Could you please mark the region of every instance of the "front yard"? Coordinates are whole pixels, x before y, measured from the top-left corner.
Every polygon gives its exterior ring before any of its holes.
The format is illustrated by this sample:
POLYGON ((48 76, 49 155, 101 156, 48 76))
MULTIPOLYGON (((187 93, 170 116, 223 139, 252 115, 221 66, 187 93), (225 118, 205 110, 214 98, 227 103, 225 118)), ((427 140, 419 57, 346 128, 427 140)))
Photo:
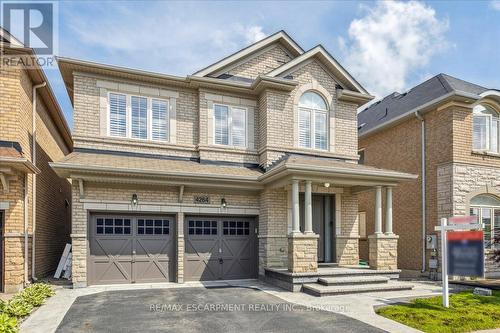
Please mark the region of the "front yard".
POLYGON ((384 307, 377 310, 377 313, 382 316, 428 333, 449 333, 469 332, 477 330, 500 328, 500 291, 494 291, 492 296, 481 296, 475 295, 470 291, 450 295, 450 308, 447 309, 442 306, 442 297, 438 297, 415 299, 411 303, 384 307))

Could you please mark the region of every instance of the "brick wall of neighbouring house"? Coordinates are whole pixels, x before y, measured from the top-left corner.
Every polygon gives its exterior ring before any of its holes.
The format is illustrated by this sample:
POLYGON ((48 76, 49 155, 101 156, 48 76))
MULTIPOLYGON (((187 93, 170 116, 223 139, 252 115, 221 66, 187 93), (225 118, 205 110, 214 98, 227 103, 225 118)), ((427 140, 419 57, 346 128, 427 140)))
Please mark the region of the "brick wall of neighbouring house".
POLYGON ((291 60, 287 52, 279 45, 276 45, 268 50, 257 56, 227 71, 227 74, 254 79, 258 76, 264 74, 268 73, 277 68, 281 66, 291 60))
MULTIPOLYGON (((65 199, 70 203, 71 197, 69 182, 56 176, 52 169, 48 166, 49 162, 60 159, 69 153, 69 149, 55 125, 41 97, 38 93, 37 104, 37 167, 42 171, 37 177, 37 216, 36 239, 36 265, 35 274, 39 277, 43 276, 55 269, 65 243, 69 242, 70 210, 65 204, 65 199)), ((26 71, 19 68, 3 66, 0 80, 1 98, 9 97, 2 101, 2 117, 0 117, 0 140, 13 141, 20 143, 25 157, 31 160, 32 120, 32 82, 26 71), (3 110, 7 111, 4 118, 3 110)), ((5 213, 4 287, 6 291, 15 291, 22 287, 24 276, 24 196, 25 176, 21 173, 16 173, 16 180, 10 183, 10 192, 6 194, 0 194, 0 201, 9 203, 9 208, 5 213)), ((27 182, 28 202, 29 265, 28 270, 31 279, 31 236, 33 231, 32 216, 32 176, 30 175, 27 182)))

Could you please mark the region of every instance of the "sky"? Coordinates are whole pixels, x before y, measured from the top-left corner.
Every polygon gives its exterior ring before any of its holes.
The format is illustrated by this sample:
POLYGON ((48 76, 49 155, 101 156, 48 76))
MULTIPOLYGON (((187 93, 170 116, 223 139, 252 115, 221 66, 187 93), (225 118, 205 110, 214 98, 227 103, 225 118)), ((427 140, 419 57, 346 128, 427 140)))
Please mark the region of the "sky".
MULTIPOLYGON (((500 0, 449 1, 296 1, 288 2, 222 1, 216 2, 156 1, 61 1, 58 6, 59 34, 59 56, 67 57, 181 76, 186 76, 254 42, 283 29, 306 50, 321 44, 372 94, 379 98, 395 91, 403 92, 437 74, 444 73, 490 88, 500 89, 500 0)), ((58 70, 47 68, 46 73, 71 128, 72 126, 72 107, 58 70)))

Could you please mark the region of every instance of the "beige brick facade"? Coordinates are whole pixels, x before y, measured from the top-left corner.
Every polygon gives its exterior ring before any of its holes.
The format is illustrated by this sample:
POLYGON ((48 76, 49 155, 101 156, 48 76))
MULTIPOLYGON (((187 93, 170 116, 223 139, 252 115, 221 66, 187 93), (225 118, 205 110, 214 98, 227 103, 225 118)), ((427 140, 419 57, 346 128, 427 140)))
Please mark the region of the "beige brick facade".
MULTIPOLYGON (((36 131, 37 139, 36 153, 37 157, 36 166, 41 172, 37 175, 35 250, 35 274, 37 278, 43 277, 55 270, 65 245, 70 242, 70 213, 71 191, 69 182, 57 176, 49 166, 49 162, 59 160, 71 151, 71 142, 68 130, 55 122, 54 115, 60 112, 54 104, 46 99, 47 93, 42 94, 39 88, 37 96, 36 131)), ((3 275, 2 284, 5 292, 17 291, 25 285, 25 268, 27 268, 28 279, 32 279, 32 247, 33 225, 32 213, 33 187, 33 175, 27 175, 23 172, 15 172, 10 181, 8 193, 0 184, 0 208, 4 205, 4 220, 2 240, 4 248, 2 261, 3 275), (28 258, 25 258, 24 233, 25 214, 28 222, 28 258)), ((20 67, 10 66, 1 66, 0 71, 0 141, 18 143, 24 157, 31 161, 32 151, 32 107, 33 103, 32 88, 35 83, 33 77, 35 70, 28 71, 20 67)))
MULTIPOLYGON (((75 120, 75 153, 61 163, 60 170, 64 169, 64 164, 96 167, 100 170, 109 169, 110 173, 93 170, 87 174, 66 173, 73 181, 72 227, 74 268, 73 279, 75 286, 87 285, 88 231, 89 216, 93 213, 120 212, 143 214, 159 213, 176 215, 178 228, 176 236, 176 281, 184 281, 185 236, 182 232, 183 216, 190 214, 210 216, 254 216, 258 222, 258 257, 259 275, 263 275, 266 268, 288 268, 294 271, 316 271, 318 235, 289 238, 291 227, 290 191, 291 179, 284 176, 278 181, 264 184, 260 179, 286 156, 296 154, 309 158, 317 158, 317 168, 355 166, 357 162, 357 125, 356 112, 358 105, 338 98, 339 90, 345 84, 323 64, 324 58, 312 58, 292 68, 289 74, 294 79, 274 78, 258 89, 235 80, 214 79, 222 73, 256 80, 288 62, 293 58, 281 44, 276 43, 203 78, 191 77, 192 83, 142 77, 134 81, 117 72, 81 68, 77 71, 62 66, 63 76, 72 80, 75 120), (107 96, 109 92, 133 93, 148 97, 163 96, 170 101, 170 136, 168 142, 161 143, 141 140, 110 138, 107 134, 107 96), (311 89, 324 98, 328 106, 328 142, 326 150, 303 149, 298 146, 298 101, 301 95, 311 89), (238 148, 214 144, 214 107, 217 103, 246 110, 246 147, 238 148), (193 184, 200 176, 220 177, 227 170, 226 177, 247 177, 241 188, 230 184, 209 182, 193 184), (196 172, 196 177, 177 180, 174 175, 151 177, 146 172, 196 172), (199 204, 192 202, 195 195, 209 197, 209 204, 199 204), (134 176, 125 173, 116 175, 111 172, 120 168, 130 173, 143 172, 134 176), (130 202, 133 193, 140 199, 137 207, 133 208, 130 202), (185 162, 186 158, 196 161, 201 167, 193 168, 185 162), (221 209, 222 199, 226 200, 228 207, 221 209), (172 158, 183 160, 184 164, 173 162, 172 158)), ((350 190, 352 184, 338 180, 329 189, 319 175, 313 185, 313 192, 337 196, 334 213, 337 227, 331 232, 337 257, 331 260, 348 265, 358 264, 359 257, 357 212, 358 208, 358 195, 350 190)), ((300 175, 302 193, 307 175, 300 175)), ((367 101, 370 97, 361 93, 367 101)))

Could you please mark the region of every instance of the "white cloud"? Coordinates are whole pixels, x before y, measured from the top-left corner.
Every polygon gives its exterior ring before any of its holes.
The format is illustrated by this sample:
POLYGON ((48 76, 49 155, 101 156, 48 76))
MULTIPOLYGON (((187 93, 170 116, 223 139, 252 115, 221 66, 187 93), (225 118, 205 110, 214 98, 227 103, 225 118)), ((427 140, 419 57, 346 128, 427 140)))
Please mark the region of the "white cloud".
POLYGON ((444 36, 449 26, 447 19, 438 19, 433 8, 417 1, 404 2, 388 1, 380 1, 372 8, 362 7, 366 13, 364 17, 352 21, 349 28, 349 40, 339 39, 339 45, 344 53, 347 67, 355 77, 365 84, 367 89, 378 97, 382 97, 394 91, 401 91, 407 88, 408 79, 411 74, 425 67, 433 56, 447 48, 449 44, 444 36))
POLYGON ((264 29, 260 26, 250 26, 245 29, 245 35, 247 43, 251 44, 263 39, 267 36, 266 35, 262 30, 264 29))
POLYGON ((491 0, 490 4, 493 9, 496 10, 500 11, 500 0, 491 0))

